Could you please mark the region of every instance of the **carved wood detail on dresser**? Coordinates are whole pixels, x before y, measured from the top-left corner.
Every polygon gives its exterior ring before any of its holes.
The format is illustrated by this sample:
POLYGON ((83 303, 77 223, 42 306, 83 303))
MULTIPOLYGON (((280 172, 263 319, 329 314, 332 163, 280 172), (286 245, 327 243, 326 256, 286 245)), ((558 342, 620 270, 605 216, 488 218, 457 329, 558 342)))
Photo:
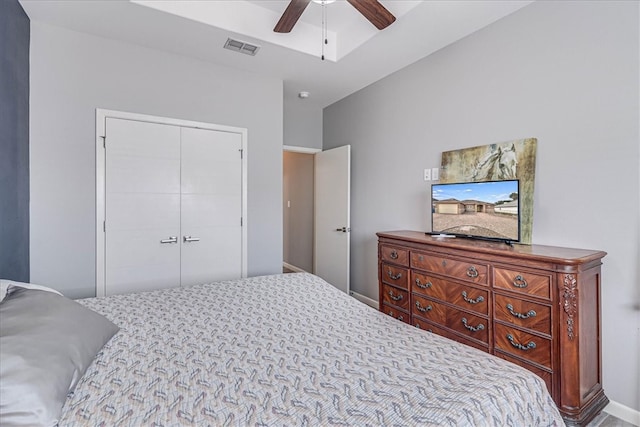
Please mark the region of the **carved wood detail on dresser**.
POLYGON ((607 252, 536 245, 515 245, 458 238, 442 238, 415 231, 378 232, 378 265, 380 310, 404 322, 485 351, 529 369, 544 380, 567 425, 586 425, 609 403, 602 388, 600 307, 601 263, 607 252))

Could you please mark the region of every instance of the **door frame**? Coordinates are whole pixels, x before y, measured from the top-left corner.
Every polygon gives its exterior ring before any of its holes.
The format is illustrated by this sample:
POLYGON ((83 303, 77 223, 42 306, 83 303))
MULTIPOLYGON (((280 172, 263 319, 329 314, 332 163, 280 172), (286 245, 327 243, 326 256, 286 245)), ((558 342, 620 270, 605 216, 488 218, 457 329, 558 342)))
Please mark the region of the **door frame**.
POLYGON ((169 125, 234 133, 240 134, 242 141, 242 210, 241 214, 242 226, 242 250, 241 273, 242 277, 247 277, 248 225, 247 205, 248 197, 247 191, 248 171, 248 145, 247 140, 248 132, 246 128, 241 128, 215 124, 156 116, 112 110, 96 108, 96 128, 95 141, 96 163, 96 258, 96 296, 106 296, 105 281, 105 232, 106 208, 106 194, 105 190, 106 180, 106 151, 105 147, 106 119, 111 118, 169 125))
MULTIPOLYGON (((304 154, 314 155, 320 152, 322 152, 322 148, 314 148, 299 146, 283 145, 283 152, 291 152, 295 153, 304 154)), ((288 263, 283 261, 283 267, 291 270, 297 272, 306 272, 299 268, 288 263)), ((315 264, 315 254, 313 250, 314 244, 312 240, 312 269, 315 264)), ((310 190, 313 194, 314 191, 313 186, 310 190)), ((316 210, 314 205, 314 222, 315 220, 315 210, 316 210)), ((283 248, 282 250, 284 254, 284 240, 283 243, 283 248)), ((313 195, 314 199, 315 201, 315 195, 313 195)), ((283 236, 284 234, 284 227, 283 229, 283 236)), ((313 274, 313 271, 309 272, 313 274)), ((284 211, 283 216, 284 218, 284 211)))

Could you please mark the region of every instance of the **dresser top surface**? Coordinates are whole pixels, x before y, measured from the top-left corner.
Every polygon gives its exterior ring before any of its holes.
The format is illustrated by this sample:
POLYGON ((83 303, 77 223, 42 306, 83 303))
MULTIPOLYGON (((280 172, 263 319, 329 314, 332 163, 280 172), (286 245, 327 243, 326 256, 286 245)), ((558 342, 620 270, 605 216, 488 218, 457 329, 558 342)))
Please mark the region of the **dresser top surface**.
POLYGON ((410 243, 421 244, 450 249, 457 249, 465 251, 524 258, 547 260, 551 260, 556 263, 567 264, 580 264, 602 258, 608 254, 603 251, 539 245, 528 245, 515 243, 511 246, 504 243, 456 237, 457 238, 432 236, 418 231, 401 230, 399 231, 378 232, 377 236, 381 239, 391 239, 400 240, 410 243))

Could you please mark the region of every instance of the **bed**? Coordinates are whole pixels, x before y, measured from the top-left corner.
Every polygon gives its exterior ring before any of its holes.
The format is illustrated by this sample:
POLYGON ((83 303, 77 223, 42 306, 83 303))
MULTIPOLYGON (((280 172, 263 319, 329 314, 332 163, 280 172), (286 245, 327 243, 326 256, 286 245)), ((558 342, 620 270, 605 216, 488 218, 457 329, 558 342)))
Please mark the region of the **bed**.
POLYGON ((401 323, 348 296, 316 276, 303 273, 259 277, 180 288, 80 300, 77 305, 101 314, 118 327, 72 387, 59 414, 59 426, 353 426, 564 426, 562 419, 542 380, 522 368, 472 348, 401 323))

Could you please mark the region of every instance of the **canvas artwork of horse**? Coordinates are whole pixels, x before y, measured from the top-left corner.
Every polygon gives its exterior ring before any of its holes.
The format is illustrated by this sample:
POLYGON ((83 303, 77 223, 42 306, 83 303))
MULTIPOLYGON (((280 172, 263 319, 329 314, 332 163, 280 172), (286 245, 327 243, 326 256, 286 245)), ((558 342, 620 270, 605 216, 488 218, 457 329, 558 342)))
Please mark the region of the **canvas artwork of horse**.
POLYGON ((477 163, 474 168, 474 172, 472 177, 472 181, 489 181, 515 179, 517 178, 517 168, 518 162, 515 144, 511 144, 507 149, 497 145, 491 145, 492 149, 482 158, 477 163))
POLYGON ((440 177, 440 183, 474 182, 518 179, 520 183, 521 227, 521 243, 531 243, 531 239, 533 216, 533 195, 537 142, 535 138, 519 140, 492 144, 444 152, 442 154, 440 177))

